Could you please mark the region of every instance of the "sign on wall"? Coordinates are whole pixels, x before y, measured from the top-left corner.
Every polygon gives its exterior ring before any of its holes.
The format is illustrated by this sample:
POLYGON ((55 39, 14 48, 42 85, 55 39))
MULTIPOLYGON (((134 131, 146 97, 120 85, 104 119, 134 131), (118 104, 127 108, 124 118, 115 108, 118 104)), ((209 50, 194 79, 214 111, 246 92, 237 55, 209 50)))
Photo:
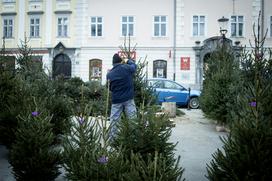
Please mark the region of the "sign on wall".
POLYGON ((190 57, 181 57, 181 70, 190 70, 190 57))

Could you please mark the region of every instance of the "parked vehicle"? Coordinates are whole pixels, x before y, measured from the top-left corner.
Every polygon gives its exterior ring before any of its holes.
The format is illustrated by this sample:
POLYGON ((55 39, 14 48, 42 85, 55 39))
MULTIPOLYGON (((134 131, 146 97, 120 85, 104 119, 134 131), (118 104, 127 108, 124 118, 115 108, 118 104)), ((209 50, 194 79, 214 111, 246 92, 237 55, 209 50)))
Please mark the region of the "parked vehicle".
POLYGON ((157 98, 157 103, 160 104, 163 102, 176 102, 177 107, 178 106, 188 106, 189 103, 190 108, 191 108, 195 109, 199 107, 199 97, 201 93, 199 90, 190 90, 190 88, 186 89, 185 87, 174 81, 162 78, 154 78, 152 79, 148 79, 148 85, 151 86, 156 94, 157 98))

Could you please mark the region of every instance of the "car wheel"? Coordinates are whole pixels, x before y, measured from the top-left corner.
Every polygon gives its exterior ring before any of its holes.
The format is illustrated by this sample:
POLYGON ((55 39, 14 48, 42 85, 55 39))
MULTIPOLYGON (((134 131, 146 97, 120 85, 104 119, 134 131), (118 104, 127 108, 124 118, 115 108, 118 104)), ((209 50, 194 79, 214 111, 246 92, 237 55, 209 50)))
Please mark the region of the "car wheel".
POLYGON ((198 97, 192 97, 194 98, 190 98, 189 104, 190 108, 195 109, 197 109, 199 106, 199 101, 198 97))

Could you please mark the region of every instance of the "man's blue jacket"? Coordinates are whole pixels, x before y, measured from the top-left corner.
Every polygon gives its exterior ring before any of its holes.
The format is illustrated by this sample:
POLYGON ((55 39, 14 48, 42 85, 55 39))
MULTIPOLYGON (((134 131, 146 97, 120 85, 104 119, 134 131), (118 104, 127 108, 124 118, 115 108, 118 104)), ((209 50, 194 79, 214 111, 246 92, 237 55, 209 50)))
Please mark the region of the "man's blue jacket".
POLYGON ((107 80, 111 81, 110 82, 110 90, 112 93, 112 104, 122 103, 123 102, 133 99, 134 95, 133 76, 136 70, 136 65, 133 60, 128 60, 127 64, 118 63, 113 65, 113 67, 107 75, 107 80))

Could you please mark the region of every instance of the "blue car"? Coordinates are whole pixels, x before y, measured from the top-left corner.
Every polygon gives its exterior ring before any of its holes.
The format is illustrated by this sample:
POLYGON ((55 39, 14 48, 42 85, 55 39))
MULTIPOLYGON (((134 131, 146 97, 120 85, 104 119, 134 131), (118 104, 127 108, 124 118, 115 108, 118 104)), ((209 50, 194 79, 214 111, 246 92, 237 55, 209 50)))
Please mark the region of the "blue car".
POLYGON ((190 96, 189 93, 189 89, 187 89, 181 85, 174 81, 162 78, 154 78, 152 79, 148 79, 148 85, 154 89, 157 97, 157 103, 161 104, 163 102, 176 102, 177 107, 178 106, 191 106, 189 107, 195 109, 199 108, 199 97, 201 93, 200 91, 196 90, 190 90, 190 96))

